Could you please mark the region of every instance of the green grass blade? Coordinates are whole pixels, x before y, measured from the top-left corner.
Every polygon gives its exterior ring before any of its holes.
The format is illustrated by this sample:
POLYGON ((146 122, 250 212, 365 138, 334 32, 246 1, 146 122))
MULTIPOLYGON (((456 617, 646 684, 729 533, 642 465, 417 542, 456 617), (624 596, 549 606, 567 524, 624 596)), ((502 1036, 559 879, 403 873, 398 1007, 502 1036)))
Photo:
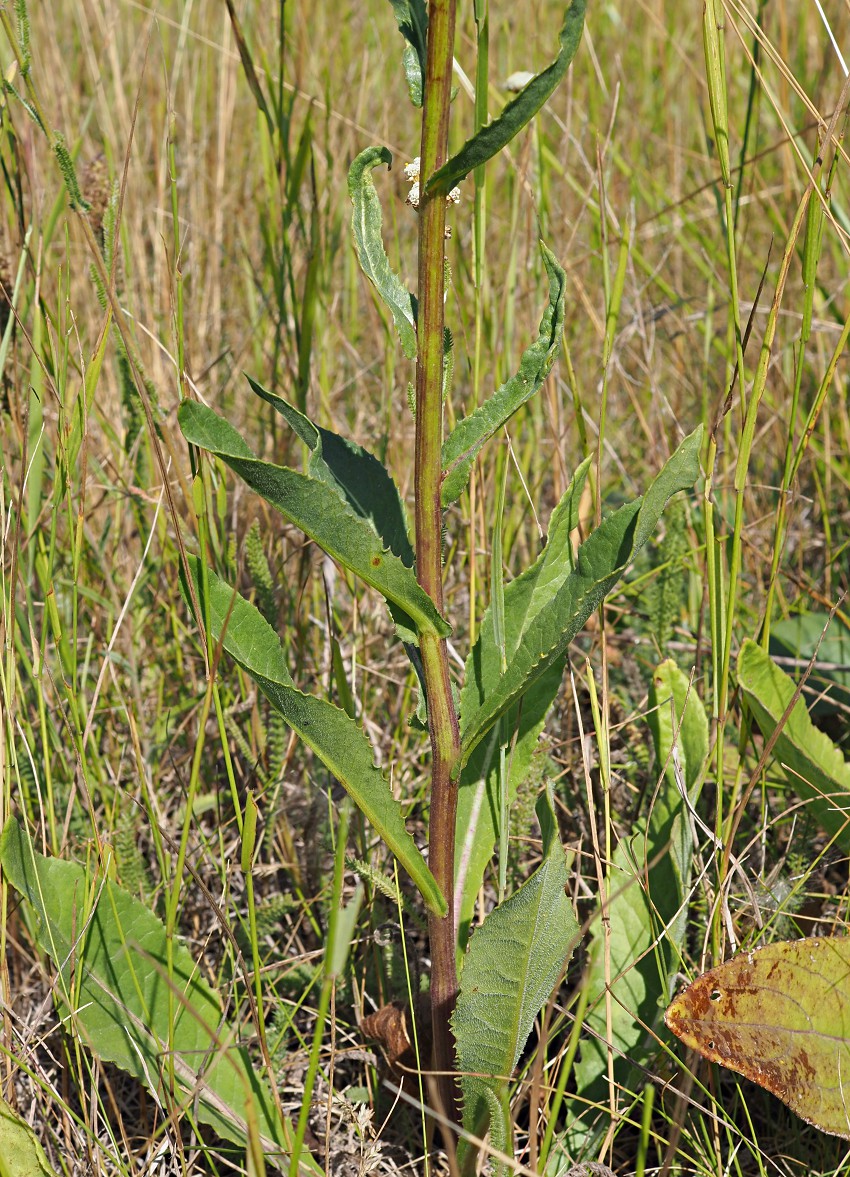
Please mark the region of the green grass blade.
POLYGON ((429 194, 445 193, 477 167, 482 165, 505 147, 536 114, 550 97, 564 77, 576 53, 583 32, 586 0, 572 0, 559 36, 559 52, 552 64, 533 78, 516 97, 504 107, 501 114, 470 138, 463 147, 429 178, 425 187, 429 194))

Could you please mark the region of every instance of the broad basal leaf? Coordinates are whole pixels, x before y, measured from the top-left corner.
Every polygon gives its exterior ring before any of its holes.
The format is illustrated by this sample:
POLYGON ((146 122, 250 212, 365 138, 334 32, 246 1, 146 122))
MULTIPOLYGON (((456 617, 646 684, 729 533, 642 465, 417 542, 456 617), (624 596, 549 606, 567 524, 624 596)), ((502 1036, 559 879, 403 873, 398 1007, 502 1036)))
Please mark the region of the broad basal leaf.
MULTIPOLYGON (((235 1043, 236 1029, 225 1021, 221 999, 201 975, 188 950, 178 941, 173 942, 172 964, 169 969, 166 928, 149 908, 109 879, 76 863, 37 854, 15 819, 9 820, 0 837, 0 859, 6 878, 29 903, 36 916, 38 946, 51 957, 59 974, 56 996, 68 1025, 101 1060, 115 1063, 152 1090, 160 1102, 169 1107, 172 1073, 175 1099, 226 1139, 245 1145, 249 1118, 258 1125, 264 1148, 270 1156, 288 1156, 294 1135, 290 1122, 280 1117, 264 1079, 255 1071, 247 1051, 235 1043), (169 1005, 173 1011, 173 1024, 169 1027, 169 1005)), ((312 1160, 304 1159, 299 1172, 316 1175, 322 1172, 312 1160)))
POLYGON ((543 261, 549 277, 549 301, 540 323, 538 339, 523 353, 518 372, 495 392, 488 401, 459 423, 445 441, 442 448, 442 464, 444 479, 441 491, 442 506, 447 506, 458 498, 466 486, 474 459, 483 444, 526 402, 539 390, 557 358, 564 321, 566 280, 564 272, 549 249, 541 242, 543 261))
POLYGON ((674 493, 692 486, 699 472, 698 460, 702 431, 701 427, 686 438, 662 470, 643 499, 622 507, 599 526, 579 549, 575 568, 523 629, 520 640, 506 670, 475 711, 461 715, 462 735, 461 766, 496 720, 521 698, 535 680, 558 661, 590 615, 615 585, 655 527, 667 501, 674 493))
POLYGON ((56 1177, 55 1171, 50 1164, 38 1139, 30 1126, 16 1114, 6 1101, 0 1098, 0 1177, 56 1177))
POLYGON ((850 1139, 850 937, 829 937, 772 944, 743 953, 698 978, 671 1003, 664 1017, 669 1028, 686 1044, 708 1059, 740 1073, 775 1094, 804 1119, 829 1133, 850 1139))
POLYGON ((541 795, 536 809, 543 837, 543 863, 520 889, 488 915, 483 925, 473 933, 461 973, 458 1001, 452 1019, 464 1101, 463 1126, 481 1136, 489 1118, 494 1146, 510 1152, 510 1116, 507 1104, 509 1080, 532 1029, 534 1020, 552 991, 580 935, 566 890, 568 880, 565 856, 559 839, 551 794, 541 795))
POLYGON ((473 170, 495 155, 513 139, 544 105, 565 75, 575 55, 582 35, 586 4, 585 0, 572 0, 559 36, 560 49, 557 57, 551 65, 531 79, 518 95, 504 107, 501 115, 480 130, 427 181, 426 189, 429 194, 446 193, 473 170))
MULTIPOLYGON (((361 728, 342 710, 326 700, 297 690, 286 666, 284 653, 278 636, 257 609, 208 569, 208 620, 214 642, 223 641, 223 648, 246 670, 288 724, 317 755, 348 792, 415 883, 430 910, 443 915, 446 909, 444 898, 405 825, 400 806, 381 771, 375 766, 372 748, 361 728)), ((203 602, 203 588, 199 560, 189 556, 189 565, 198 600, 203 602)))
POLYGON ((383 245, 381 208, 371 175, 372 170, 381 163, 391 166, 393 157, 386 147, 370 147, 361 152, 352 163, 348 175, 348 191, 353 204, 352 228, 357 256, 364 273, 373 284, 391 313, 405 354, 410 359, 415 358, 417 350, 416 327, 416 302, 391 267, 383 245))
MULTIPOLYGON (((831 618, 822 610, 795 615, 773 624, 770 630, 770 654, 795 658, 800 666, 807 666, 817 650, 816 660, 804 687, 804 695, 811 714, 817 716, 840 713, 850 705, 850 633, 838 618, 831 618)), ((820 208, 820 201, 810 201, 810 207, 820 208)))
POLYGON ((325 481, 257 459, 238 432, 208 407, 186 399, 180 406, 178 417, 184 435, 188 441, 210 451, 227 463, 254 490, 279 510, 329 554, 396 605, 413 620, 419 631, 446 636, 452 631, 417 582, 413 571, 395 554, 386 550, 370 522, 354 513, 347 500, 325 481))
MULTIPOLYGON (((850 768, 833 742, 811 722, 803 698, 799 698, 773 746, 773 754, 785 771, 790 787, 807 802, 806 809, 846 852, 850 849, 850 768)), ((795 693, 796 685, 757 644, 746 639, 738 657, 738 678, 739 684, 765 738, 772 736, 795 693)))
MULTIPOLYGON (((498 774, 500 740, 507 748, 509 804, 513 802, 518 785, 525 779, 547 714, 559 690, 566 654, 540 676, 523 696, 520 704, 509 709, 500 726, 496 724, 473 752, 461 775, 458 796, 456 851, 456 892, 459 897, 458 935, 464 944, 466 928, 472 917, 476 896, 499 833, 498 774)), ((505 653, 508 660, 513 656, 524 630, 570 574, 575 564, 570 537, 578 522, 579 506, 591 459, 583 461, 551 517, 546 546, 533 565, 506 586, 504 594, 505 653)), ((495 639, 492 612, 486 610, 476 643, 467 659, 463 689, 460 698, 461 715, 475 712, 501 676, 501 655, 495 639)))

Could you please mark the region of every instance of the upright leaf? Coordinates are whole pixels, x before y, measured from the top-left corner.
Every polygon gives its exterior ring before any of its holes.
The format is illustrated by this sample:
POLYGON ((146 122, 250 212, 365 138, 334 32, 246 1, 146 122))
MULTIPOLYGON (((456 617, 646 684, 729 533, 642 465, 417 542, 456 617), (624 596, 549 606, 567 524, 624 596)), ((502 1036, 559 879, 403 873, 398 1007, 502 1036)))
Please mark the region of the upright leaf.
POLYGON ((501 115, 478 131, 462 148, 428 179, 425 189, 432 194, 445 193, 477 167, 483 164, 507 145, 544 105, 564 77, 576 53, 583 32, 586 0, 572 0, 559 36, 559 54, 551 65, 531 79, 515 98, 504 107, 501 115))
POLYGON ((383 245, 381 208, 371 175, 372 170, 381 163, 391 166, 393 156, 386 147, 370 147, 361 152, 352 163, 348 175, 348 191, 353 205, 352 228, 358 259, 365 275, 373 284, 392 315, 405 355, 411 359, 415 358, 417 349, 416 330, 416 302, 391 267, 383 245))
MULTIPOLYGON (((293 1137, 292 1125, 278 1113, 266 1083, 255 1071, 246 1050, 234 1043, 236 1029, 225 1021, 220 996, 204 979, 185 946, 173 941, 170 969, 166 928, 150 908, 124 891, 118 884, 77 864, 36 854, 17 822, 10 818, 0 837, 0 860, 6 877, 35 911, 38 946, 52 958, 59 974, 56 996, 70 1027, 100 1059, 117 1064, 154 1092, 159 1102, 197 1106, 197 1117, 227 1139, 244 1145, 250 1118, 257 1123, 265 1149, 272 1156, 288 1156, 293 1137), (173 1024, 169 1026, 169 1006, 174 1010, 173 1024), (170 1096, 172 1072, 175 1086, 170 1096)), ((314 1162, 305 1158, 299 1172, 316 1175, 322 1172, 314 1162)))
MULTIPOLYGON (((773 747, 773 755, 782 767, 793 791, 807 802, 806 809, 845 851, 850 851, 850 768, 834 743, 812 723, 802 698, 798 698, 773 747)), ((795 684, 758 645, 747 639, 742 645, 738 660, 738 677, 739 685, 766 739, 773 736, 796 690, 795 684)))
POLYGON ((390 0, 399 29, 406 42, 404 58, 405 71, 410 95, 415 106, 422 107, 422 81, 425 71, 427 30, 428 20, 426 6, 424 0, 390 0))
MULTIPOLYGON (((670 660, 661 663, 654 673, 651 703, 657 766, 662 773, 647 816, 636 823, 638 830, 618 843, 607 875, 605 916, 610 930, 609 951, 611 1006, 611 1044, 614 1051, 614 1080, 625 1089, 644 1073, 638 1069, 657 1048, 655 1033, 681 967, 681 956, 686 930, 692 851, 691 825, 674 767, 672 752, 676 746, 676 761, 685 771, 681 784, 693 803, 700 787, 708 750, 709 729, 706 714, 694 687, 670 660)), ((606 1102, 608 1022, 605 1000, 606 988, 605 939, 600 921, 592 929, 585 984, 589 998, 580 1057, 574 1069, 576 1096, 567 1141, 575 1152, 581 1151, 594 1127, 587 1109, 606 1102)))
MULTIPOLYGON (((498 725, 477 745, 460 777, 456 831, 456 890, 459 906, 458 936, 464 944, 467 925, 471 919, 478 890, 499 833, 498 776, 500 738, 504 740, 509 766, 508 787, 510 804, 514 800, 519 784, 525 779, 548 712, 560 687, 565 655, 531 685, 519 704, 508 710, 500 731, 498 725)), ((578 522, 579 506, 591 459, 583 461, 551 517, 546 546, 532 566, 507 585, 504 593, 506 658, 512 659, 524 630, 570 574, 575 564, 570 537, 578 522)), ((484 616, 477 641, 467 660, 460 706, 462 716, 477 710, 501 676, 501 656, 495 639, 492 614, 489 609, 484 616)))
MULTIPOLYGON (((438 914, 445 914, 446 902, 405 825, 401 809, 381 771, 375 765, 371 744, 355 721, 329 701, 299 691, 292 682, 278 636, 257 609, 208 569, 209 598, 206 603, 212 636, 243 667, 290 726, 315 753, 340 782, 416 884, 428 908, 438 914)), ((202 601, 203 591, 198 559, 188 558, 197 598, 202 601)))
MULTIPOLYGON (((181 428, 188 441, 210 451, 227 463, 254 490, 279 510, 329 554, 396 605, 411 619, 419 631, 446 636, 452 631, 437 611, 430 598, 419 585, 413 572, 397 555, 385 549, 370 520, 355 514, 346 497, 326 481, 257 459, 239 433, 226 421, 209 408, 194 401, 185 400, 177 411, 181 428)), ((405 633, 405 640, 415 640, 416 634, 405 633)))
POLYGON ((509 1081, 538 1014, 550 994, 579 938, 579 931, 566 890, 568 879, 565 856, 559 840, 551 793, 545 793, 538 800, 537 813, 543 839, 543 863, 513 895, 492 912, 472 937, 460 978, 460 990, 452 1022, 464 1100, 463 1122, 466 1129, 481 1136, 489 1123, 494 1146, 510 1152, 511 1123, 508 1102, 509 1081))
POLYGON ((552 368, 558 354, 565 315, 566 276, 550 250, 541 242, 543 261, 549 277, 549 301, 540 322, 538 338, 523 354, 518 371, 482 405, 458 424, 442 445, 442 463, 444 479, 441 491, 442 506, 447 506, 459 497, 466 485, 476 455, 484 443, 525 403, 539 390, 552 368))
POLYGON ((692 486, 699 472, 698 462, 702 431, 701 426, 685 439, 657 477, 643 499, 622 507, 600 525, 579 549, 575 568, 524 629, 519 643, 506 671, 474 712, 462 716, 462 765, 497 719, 522 697, 536 679, 557 663, 587 619, 619 580, 656 525, 666 502, 674 493, 692 486))

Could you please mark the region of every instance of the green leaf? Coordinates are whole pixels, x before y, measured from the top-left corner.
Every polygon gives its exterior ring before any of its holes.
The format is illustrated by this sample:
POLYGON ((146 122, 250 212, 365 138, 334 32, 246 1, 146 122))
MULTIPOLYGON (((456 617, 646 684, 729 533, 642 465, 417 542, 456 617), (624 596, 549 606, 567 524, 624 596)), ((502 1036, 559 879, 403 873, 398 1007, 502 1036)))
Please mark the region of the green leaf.
MULTIPOLYGON (((791 788, 808 803, 806 809, 823 829, 846 851, 850 851, 850 768, 833 742, 812 723, 802 698, 798 698, 773 747, 773 754, 784 770, 791 788)), ((752 641, 745 640, 739 653, 737 670, 739 685, 766 740, 772 737, 796 690, 795 683, 777 667, 766 653, 752 641)))
POLYGON ((557 663, 587 619, 616 584, 655 527, 667 501, 674 493, 692 486, 699 472, 699 450, 703 431, 701 426, 687 437, 664 467, 644 497, 621 508, 601 524, 580 547, 575 566, 554 594, 550 595, 524 627, 521 638, 506 670, 475 711, 461 715, 462 731, 461 765, 466 763, 471 753, 496 720, 523 696, 535 680, 557 663))
MULTIPOLYGON (((309 449, 308 472, 310 476, 328 484, 346 501, 357 516, 369 523, 386 548, 400 558, 405 567, 414 568, 414 557, 403 503, 396 484, 382 463, 367 450, 333 432, 317 426, 305 415, 282 398, 266 390, 249 376, 248 380, 254 392, 273 407, 288 423, 309 449)), ((393 601, 387 601, 398 632, 407 643, 416 643, 416 628, 413 619, 393 601)))
POLYGON ((186 440, 208 450, 227 463, 254 490, 279 510, 329 554, 409 615, 419 631, 446 637, 452 631, 417 582, 413 571, 397 556, 384 548, 370 521, 355 514, 346 498, 326 481, 257 459, 237 431, 208 407, 185 399, 177 413, 186 440))
POLYGON ((412 568, 414 564, 414 552, 410 540, 404 506, 396 484, 383 464, 369 451, 334 432, 318 426, 287 401, 262 387, 258 382, 248 376, 249 383, 253 391, 270 405, 284 418, 310 451, 307 470, 310 476, 325 482, 344 498, 357 516, 367 521, 387 549, 399 557, 405 565, 412 568))
MULTIPOLYGON (((69 1026, 101 1060, 115 1063, 153 1091, 159 1101, 169 1106, 172 1071, 177 1104, 197 1108, 197 1117, 224 1138, 245 1145, 249 1118, 257 1123, 264 1147, 272 1155, 287 1156, 294 1133, 288 1119, 281 1120, 265 1081, 255 1072, 246 1049, 234 1044, 235 1028, 225 1021, 220 996, 203 978, 189 952, 178 940, 173 941, 172 966, 169 970, 167 932, 157 915, 108 878, 78 864, 37 854, 15 819, 9 819, 0 838, 0 860, 7 879, 35 910, 38 946, 51 957, 60 975, 55 994, 69 1026), (173 1025, 169 1028, 169 1004, 173 1010, 173 1025)), ((303 1173, 322 1173, 313 1161, 302 1162, 303 1173)))
POLYGON ((559 837, 550 791, 538 799, 537 812, 543 838, 543 860, 540 867, 512 896, 489 914, 482 926, 473 933, 461 973, 459 995, 452 1021, 464 1100, 463 1124, 468 1130, 482 1135, 482 1120, 489 1115, 492 1140, 496 1147, 510 1152, 510 1116, 507 1102, 509 1079, 533 1027, 534 1020, 551 993, 580 935, 566 889, 568 880, 566 861, 559 837))
MULTIPOLYGON (((770 653, 775 656, 790 656, 806 667, 817 650, 817 658, 802 690, 812 715, 819 716, 840 713, 850 706, 850 632, 835 618, 822 611, 815 611, 796 615, 773 624, 770 630, 770 653)), ((819 201, 810 201, 810 207, 819 205, 819 201)))
POLYGON ((672 1002, 664 1017, 669 1028, 688 1046, 710 1060, 734 1070, 778 1096, 802 1118, 827 1133, 850 1139, 850 993, 846 984, 850 966, 850 937, 824 937, 772 944, 741 953, 732 960, 700 976, 672 1002))
MULTIPOLYGON (((640 820, 636 833, 618 843, 606 881, 606 913, 610 930, 611 1026, 615 1080, 626 1092, 635 1079, 643 1080, 643 1070, 638 1070, 657 1049, 656 1029, 679 972, 687 924, 687 901, 690 890, 692 846, 691 824, 673 768, 671 750, 675 738, 691 801, 695 801, 708 753, 709 728, 704 708, 689 680, 672 661, 663 661, 655 671, 651 701, 658 768, 671 761, 651 801, 648 818, 640 820)), ((607 1090, 607 1015, 605 1005, 606 983, 604 931, 600 923, 593 924, 585 984, 588 992, 587 1035, 582 1041, 580 1057, 574 1069, 576 1095, 567 1142, 572 1151, 583 1151, 593 1130, 587 1111, 595 1104, 605 1103, 607 1090)))
POLYGON ((425 187, 428 194, 445 193, 477 167, 483 164, 508 144, 545 104, 565 75, 576 53, 583 30, 586 0, 572 0, 559 36, 559 53, 554 62, 531 80, 515 98, 504 107, 500 116, 485 126, 466 142, 459 152, 430 177, 425 187))
POLYGON ((428 17, 424 0, 390 0, 399 29, 406 42, 404 57, 404 64, 410 96, 415 106, 422 107, 422 79, 425 72, 428 17))
POLYGON ((50 1164, 39 1141, 27 1123, 16 1115, 14 1111, 4 1100, 0 1099, 0 1177, 56 1177, 55 1171, 50 1164))
MULTIPOLYGON (((255 608, 211 571, 207 570, 209 593, 207 607, 212 639, 226 650, 253 679, 288 724, 340 782, 415 883, 430 911, 445 915, 445 900, 405 825, 401 807, 380 770, 375 766, 372 747, 361 728, 342 710, 328 701, 297 690, 286 666, 285 657, 278 635, 255 608)), ((203 592, 200 561, 189 556, 189 567, 199 601, 203 592)))
MULTIPOLYGON (((463 944, 481 882, 499 833, 498 779, 500 741, 505 745, 509 766, 508 792, 510 805, 515 798, 518 786, 525 779, 548 712, 560 687, 566 653, 535 681, 518 704, 509 709, 501 726, 494 726, 489 737, 477 745, 460 776, 456 830, 456 890, 459 906, 458 933, 463 944)), ((581 464, 551 517, 546 546, 532 566, 506 586, 504 594, 506 658, 511 661, 525 629, 571 573, 575 564, 570 537, 578 522, 580 501, 591 461, 590 457, 581 464)), ((478 710, 501 676, 501 655, 495 637, 492 610, 485 611, 478 638, 468 658, 460 701, 461 716, 478 710)))
POLYGON ((525 403, 539 390, 552 368, 558 354, 564 321, 566 281, 564 272, 549 249, 541 242, 543 261, 549 277, 549 301, 540 323, 538 339, 523 353, 518 372, 505 383, 481 406, 457 425, 442 446, 442 465, 444 476, 441 494, 443 508, 455 501, 465 488, 476 455, 484 443, 525 403))
POLYGON ((405 354, 410 359, 415 358, 417 350, 416 329, 416 302, 391 267, 383 245, 381 208, 371 175, 372 170, 381 163, 391 166, 393 156, 386 147, 370 147, 361 152, 352 163, 348 175, 348 191, 353 204, 352 229, 358 259, 365 275, 373 284, 391 313, 405 354))

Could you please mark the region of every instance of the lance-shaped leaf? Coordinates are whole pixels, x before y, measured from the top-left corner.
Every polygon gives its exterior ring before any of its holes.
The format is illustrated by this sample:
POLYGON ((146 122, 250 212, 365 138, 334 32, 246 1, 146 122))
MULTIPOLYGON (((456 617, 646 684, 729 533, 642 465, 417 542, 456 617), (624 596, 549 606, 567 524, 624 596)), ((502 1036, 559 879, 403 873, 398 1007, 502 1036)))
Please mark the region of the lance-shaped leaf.
MULTIPOLYGON (((560 688, 565 654, 528 689, 520 705, 509 709, 501 726, 480 742, 464 768, 460 779, 456 828, 456 891, 459 907, 458 932, 463 942, 485 870, 499 834, 499 742, 504 742, 509 766, 508 783, 509 805, 514 800, 518 785, 525 779, 548 712, 560 688)), ((551 517, 546 545, 534 564, 506 586, 504 594, 505 655, 509 662, 520 642, 523 630, 568 577, 575 566, 570 537, 578 522, 580 502, 591 459, 586 459, 580 466, 551 517)), ((468 658, 460 703, 461 715, 470 714, 480 707, 501 676, 501 654, 495 640, 492 610, 485 611, 478 638, 468 658)))
POLYGON ((540 323, 538 338, 523 354, 518 371, 492 395, 488 401, 459 423, 445 441, 442 448, 442 464, 444 479, 441 491, 442 506, 447 506, 458 498, 466 486, 474 459, 483 444, 526 402, 539 390, 552 368, 558 354, 564 321, 566 280, 564 272, 549 249, 541 242, 543 260, 549 279, 549 301, 540 323))
POLYGON ((535 75, 513 100, 504 107, 501 115, 480 130, 453 156, 429 178, 425 186, 426 192, 434 195, 447 192, 474 169, 489 160, 511 141, 545 104, 565 75, 576 53, 583 32, 586 0, 572 0, 559 36, 559 53, 554 62, 539 74, 535 75))
MULTIPOLYGON (((803 697, 799 697, 773 745, 773 755, 782 766, 792 789, 807 802, 806 809, 845 851, 850 851, 850 768, 836 745, 811 722, 803 697)), ((796 691, 796 685, 756 643, 745 639, 738 657, 738 677, 739 685, 766 739, 773 735, 796 691)))
POLYGON ((407 43, 405 47, 404 64, 410 96, 415 106, 422 107, 422 80, 425 70, 428 16, 424 0, 390 0, 400 32, 407 43))
MULTIPOLYGON (((396 484, 382 463, 367 450, 333 432, 318 426, 284 399, 266 390, 249 376, 248 380, 254 392, 272 406, 290 425, 310 451, 307 468, 311 476, 325 482, 346 500, 357 515, 368 522, 387 549, 396 554, 409 569, 414 567, 414 552, 410 540, 403 503, 396 484)), ((407 644, 416 643, 415 624, 409 615, 392 602, 387 602, 397 630, 407 644)))
POLYGON ((404 507, 396 484, 383 464, 366 449, 332 431, 316 425, 306 416, 284 399, 269 391, 248 375, 252 390, 275 409, 287 422, 310 451, 307 468, 311 477, 324 481, 344 497, 357 515, 368 521, 386 548, 400 558, 405 565, 412 568, 414 564, 414 552, 410 541, 404 507))
POLYGON ((452 631, 417 581, 413 572, 399 557, 384 548, 370 521, 355 514, 346 498, 326 481, 257 459, 241 436, 228 422, 204 405, 186 399, 180 406, 178 417, 184 435, 189 442, 210 451, 227 463, 254 490, 279 510, 329 554, 402 609, 413 621, 419 631, 446 636, 452 631))
MULTIPOLYGON (((259 1130, 264 1149, 272 1156, 288 1155, 294 1136, 292 1125, 280 1116, 265 1081, 255 1072, 246 1049, 235 1044, 235 1028, 225 1022, 221 997, 203 978, 189 952, 178 939, 171 942, 171 966, 165 925, 151 910, 116 883, 76 863, 37 854, 15 819, 10 818, 0 838, 0 861, 7 879, 35 910, 37 943, 53 960, 60 977, 55 990, 63 1017, 99 1059, 117 1064, 149 1088, 167 1106, 172 1098, 187 1108, 197 1108, 196 1116, 226 1139, 245 1145, 251 1123, 259 1130)), ((321 1174, 316 1163, 306 1158, 298 1169, 301 1174, 321 1174)))
POLYGON ((474 932, 462 968, 458 1000, 452 1020, 464 1101, 463 1124, 470 1131, 482 1135, 489 1111, 492 1142, 498 1148, 510 1152, 509 1081, 538 1014, 551 993, 580 935, 566 890, 568 879, 565 856, 559 840, 551 793, 547 792, 538 799, 537 814, 543 839, 543 860, 540 867, 512 896, 489 914, 481 927, 474 932))
POLYGON ((341 783, 415 883, 430 911, 445 914, 446 901, 405 825, 399 801, 394 798, 387 780, 375 765, 372 747, 361 728, 347 713, 329 701, 298 690, 289 674, 279 637, 257 609, 208 569, 204 579, 197 558, 189 557, 189 566, 197 596, 203 602, 203 579, 208 584, 207 617, 214 642, 222 642, 224 649, 242 666, 289 725, 341 783))
POLYGON ((381 208, 371 175, 373 168, 382 163, 391 166, 393 156, 386 147, 370 147, 361 152, 351 164, 348 176, 348 191, 353 204, 352 228, 357 256, 364 273, 373 284, 391 313, 405 354, 410 359, 415 358, 417 349, 416 330, 416 302, 391 267, 383 245, 381 208))
POLYGON ((846 983, 850 970, 850 937, 826 937, 770 944, 744 953, 699 977, 672 1002, 664 1017, 669 1028, 689 1047, 712 1061, 734 1070, 778 1096, 800 1116, 827 1133, 850 1139, 850 992, 846 983))
POLYGON ((561 658, 572 640, 589 617, 615 585, 656 526, 667 500, 674 494, 693 485, 699 472, 699 453, 702 426, 686 438, 664 467, 644 497, 619 509, 596 529, 579 549, 575 568, 523 629, 519 644, 504 673, 473 714, 461 715, 462 730, 461 767, 498 718, 520 699, 534 682, 561 658))

